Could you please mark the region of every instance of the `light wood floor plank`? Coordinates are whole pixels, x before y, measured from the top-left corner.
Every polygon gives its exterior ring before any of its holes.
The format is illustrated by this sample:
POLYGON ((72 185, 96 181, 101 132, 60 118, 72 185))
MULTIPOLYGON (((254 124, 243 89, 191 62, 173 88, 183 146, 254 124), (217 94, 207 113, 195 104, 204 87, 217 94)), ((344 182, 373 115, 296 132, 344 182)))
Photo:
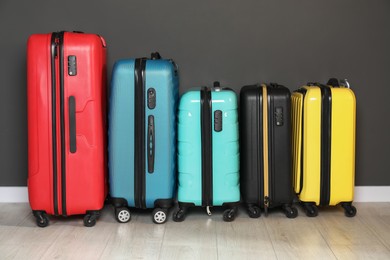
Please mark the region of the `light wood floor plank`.
POLYGON ((390 203, 356 203, 356 207, 358 208, 358 216, 365 224, 370 230, 374 232, 381 242, 390 250, 390 203))
MULTIPOLYGON (((357 205, 358 215, 352 218, 348 218, 344 216, 344 211, 339 207, 331 207, 321 208, 319 215, 316 219, 315 225, 322 235, 337 258, 342 259, 390 259, 390 252, 382 243, 367 225, 366 226, 359 215, 360 214, 367 214, 366 209, 357 205)), ((373 214, 378 222, 379 220, 378 215, 373 214)))
POLYGON ((111 226, 106 223, 112 222, 112 218, 107 210, 104 210, 101 216, 98 220, 96 226, 89 228, 83 226, 83 216, 78 216, 70 217, 60 222, 60 219, 47 228, 52 228, 64 231, 60 234, 59 234, 48 249, 43 256, 44 259, 97 259, 101 256, 106 245, 107 244, 113 230, 111 226))
POLYGON ((16 230, 18 225, 20 225, 24 221, 32 216, 31 210, 28 205, 29 204, 23 203, 0 203, 0 244, 9 243, 10 237, 14 234, 16 230))
POLYGON ((263 218, 257 219, 252 219, 246 216, 245 210, 241 210, 238 216, 234 222, 227 223, 222 221, 223 220, 216 221, 216 230, 218 254, 218 259, 277 259, 272 243, 267 232, 263 218))
POLYGON ((45 228, 37 227, 28 204, 0 204, 0 259, 161 259, 166 260, 181 259, 311 259, 390 259, 390 203, 355 203, 359 214, 354 218, 346 218, 342 208, 321 208, 317 218, 308 218, 300 208, 298 219, 287 219, 281 211, 273 211, 267 218, 263 215, 258 219, 249 219, 244 208, 240 208, 239 214, 234 222, 228 223, 222 220, 223 209, 213 208, 213 215, 209 217, 202 208, 191 209, 185 221, 180 223, 173 222, 170 214, 167 224, 157 225, 152 222, 151 211, 132 210, 132 220, 125 224, 117 223, 114 217, 113 208, 109 206, 105 208, 95 227, 91 228, 84 227, 82 216, 63 218, 50 217, 50 225, 45 228))
POLYGON ((166 229, 161 251, 160 258, 161 259, 218 259, 216 237, 216 221, 221 220, 222 218, 222 214, 216 212, 210 217, 206 214, 205 210, 200 208, 191 208, 187 215, 186 219, 182 222, 177 223, 172 221, 172 217, 170 216, 169 220, 166 224, 166 229))
POLYGON ((51 243, 60 235, 66 230, 62 227, 69 225, 69 222, 63 225, 59 224, 53 224, 45 228, 38 228, 35 223, 35 219, 32 215, 28 218, 18 226, 17 226, 15 231, 10 235, 5 243, 15 245, 25 241, 31 243, 51 243))
POLYGON ((274 247, 274 249, 278 259, 337 259, 319 231, 316 227, 315 222, 318 221, 314 218, 307 218, 302 210, 299 210, 299 214, 297 218, 291 219, 286 218, 284 214, 277 211, 273 212, 267 217, 262 216, 266 227, 274 247))
POLYGON ((30 243, 25 241, 21 241, 21 243, 17 244, 0 244, 0 259, 4 260, 19 259, 28 259, 35 260, 44 259, 43 256, 48 249, 50 247, 51 243, 30 243))
POLYGON ((158 259, 165 229, 165 225, 157 225, 152 222, 151 212, 149 209, 145 212, 138 210, 131 210, 132 218, 129 223, 118 223, 114 218, 113 210, 110 206, 110 216, 112 220, 109 224, 109 228, 113 231, 100 259, 158 259))
POLYGON ((0 226, 16 226, 25 220, 28 216, 32 214, 31 212, 32 212, 28 204, 26 203, 0 203, 0 226))
POLYGON ((181 244, 177 245, 167 245, 162 247, 159 259, 164 260, 184 260, 199 259, 210 260, 223 259, 217 257, 217 253, 215 248, 209 247, 205 247, 194 245, 188 245, 181 244))

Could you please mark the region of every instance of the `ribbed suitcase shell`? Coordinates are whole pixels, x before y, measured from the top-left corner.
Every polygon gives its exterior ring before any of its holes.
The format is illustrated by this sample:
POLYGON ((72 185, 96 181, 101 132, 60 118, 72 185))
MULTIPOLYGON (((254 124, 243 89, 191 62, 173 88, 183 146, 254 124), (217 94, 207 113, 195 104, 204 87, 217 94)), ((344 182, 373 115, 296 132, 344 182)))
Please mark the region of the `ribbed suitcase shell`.
MULTIPOLYGON (((28 76, 27 89, 28 111, 28 189, 31 208, 35 211, 44 211, 49 214, 64 215, 84 214, 88 211, 99 210, 103 207, 107 191, 106 182, 106 59, 106 51, 104 39, 95 34, 70 33, 64 32, 63 56, 64 94, 63 100, 64 112, 64 148, 61 144, 59 78, 56 79, 56 102, 57 164, 58 172, 57 176, 53 176, 53 162, 52 101, 52 82, 51 59, 51 40, 52 34, 34 34, 28 39, 27 60, 27 70, 28 76), (73 154, 70 150, 69 113, 69 99, 72 95, 75 101, 76 143, 76 150, 73 154), (77 75, 69 75, 67 56, 74 55, 77 59, 77 75), (60 183, 63 179, 61 172, 61 147, 64 151, 65 183, 60 183), (54 209, 54 193, 58 194, 58 214, 54 209), (57 178, 58 191, 53 188, 55 178, 57 178), (59 188, 64 185, 64 192, 59 188), (66 207, 61 203, 66 202, 66 207)), ((55 62, 59 62, 58 54, 55 62)), ((58 68, 56 75, 60 73, 58 68)))
MULTIPOLYGON (((146 60, 145 79, 145 89, 154 88, 156 92, 156 107, 152 110, 145 106, 145 138, 147 134, 147 117, 152 114, 155 119, 156 136, 155 141, 155 166, 152 174, 146 170, 145 175, 145 203, 147 208, 154 208, 156 199, 173 199, 176 183, 176 114, 178 95, 178 78, 175 66, 170 60, 146 60)), ((134 180, 134 152, 134 127, 140 122, 135 122, 134 108, 135 100, 134 89, 135 59, 129 59, 116 62, 112 75, 109 117, 109 179, 111 197, 125 199, 128 204, 123 206, 135 207, 134 180)), ((147 137, 144 141, 146 147, 148 146, 147 137)), ((147 158, 147 149, 145 149, 145 158, 147 158)), ((147 103, 147 96, 145 95, 145 105, 147 103)), ((147 169, 147 161, 145 161, 145 169, 147 169)))
MULTIPOLYGON (((301 91, 292 93, 293 142, 293 158, 294 190, 299 195, 299 199, 304 202, 313 202, 317 205, 320 205, 321 184, 321 174, 320 172, 321 162, 321 89, 317 86, 305 86, 301 91)), ((330 188, 330 194, 329 205, 336 205, 342 202, 352 202, 354 191, 355 161, 355 120, 356 102, 354 94, 352 90, 347 88, 330 87, 332 103, 331 108, 331 133, 330 188)))
MULTIPOLYGON (((236 202, 240 202, 239 173, 239 150, 238 127, 237 96, 233 91, 229 90, 211 91, 212 107, 212 116, 216 110, 221 110, 223 114, 222 129, 220 132, 212 131, 212 150, 213 172, 212 176, 213 204, 208 206, 220 206, 225 203, 236 202)), ((194 89, 183 94, 180 101, 178 117, 178 170, 179 174, 178 178, 179 182, 178 189, 178 201, 185 203, 194 203, 195 206, 202 206, 202 158, 201 151, 202 147, 201 134, 200 103, 200 90, 194 89)))
POLYGON ((249 205, 264 207, 264 185, 268 185, 269 195, 268 193, 269 208, 285 205, 291 205, 293 201, 293 190, 291 164, 291 117, 290 113, 291 107, 291 97, 289 89, 283 86, 275 84, 267 85, 253 85, 243 87, 240 93, 240 151, 241 158, 240 169, 241 193, 243 198, 243 202, 249 205), (266 148, 263 141, 264 133, 263 126, 265 119, 263 116, 263 106, 265 101, 267 105, 268 145, 266 148), (264 149, 268 149, 268 183, 264 183, 264 149), (266 87, 266 97, 263 96, 263 88, 266 87))

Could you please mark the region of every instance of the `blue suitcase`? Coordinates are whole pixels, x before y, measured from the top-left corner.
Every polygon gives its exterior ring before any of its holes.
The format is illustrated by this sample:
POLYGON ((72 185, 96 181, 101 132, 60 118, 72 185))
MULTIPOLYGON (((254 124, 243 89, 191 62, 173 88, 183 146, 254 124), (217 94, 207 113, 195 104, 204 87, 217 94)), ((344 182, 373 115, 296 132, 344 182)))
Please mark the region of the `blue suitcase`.
POLYGON ((164 223, 167 218, 167 211, 173 204, 173 199, 176 188, 176 115, 178 95, 178 78, 176 66, 172 60, 163 60, 158 53, 152 53, 152 60, 147 58, 120 60, 114 66, 112 77, 109 110, 109 141, 108 145, 109 153, 109 181, 111 201, 115 208, 115 215, 118 222, 126 223, 130 220, 130 211, 128 207, 132 207, 144 209, 153 208, 153 222, 158 223, 164 223))
POLYGON ((233 221, 236 215, 238 204, 240 200, 239 171, 239 149, 238 126, 237 99, 235 92, 228 89, 220 88, 217 81, 212 89, 205 87, 189 91, 181 97, 178 115, 178 170, 179 174, 178 201, 179 206, 173 215, 174 222, 183 221, 189 207, 198 206, 206 207, 207 213, 211 216, 210 206, 224 206, 229 207, 224 213, 223 217, 224 221, 233 221))

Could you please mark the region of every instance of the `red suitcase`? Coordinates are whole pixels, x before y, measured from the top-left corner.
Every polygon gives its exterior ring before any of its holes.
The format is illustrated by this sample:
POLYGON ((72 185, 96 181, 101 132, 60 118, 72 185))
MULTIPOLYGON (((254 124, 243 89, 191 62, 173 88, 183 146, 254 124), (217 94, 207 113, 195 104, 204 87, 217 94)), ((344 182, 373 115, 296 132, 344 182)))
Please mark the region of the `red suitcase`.
POLYGON ((28 185, 29 201, 38 226, 45 227, 49 222, 47 215, 66 216, 80 214, 85 214, 84 221, 84 226, 93 226, 103 206, 107 192, 106 177, 106 68, 106 48, 104 39, 98 35, 81 33, 60 32, 47 34, 34 34, 28 39, 27 58, 27 64, 28 82, 27 86, 28 102, 28 185))

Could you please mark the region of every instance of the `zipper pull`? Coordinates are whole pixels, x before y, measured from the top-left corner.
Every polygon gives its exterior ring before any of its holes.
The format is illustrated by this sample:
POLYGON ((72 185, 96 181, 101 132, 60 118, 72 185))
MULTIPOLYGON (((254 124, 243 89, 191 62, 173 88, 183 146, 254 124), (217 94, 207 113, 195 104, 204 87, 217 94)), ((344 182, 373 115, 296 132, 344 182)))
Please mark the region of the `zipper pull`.
POLYGON ((265 215, 267 218, 268 214, 269 200, 268 196, 265 196, 264 199, 264 209, 265 215))
POLYGON ((208 216, 211 216, 212 214, 210 210, 210 206, 206 206, 206 209, 208 216))
POLYGON ((53 53, 54 51, 53 55, 54 53, 54 58, 57 58, 58 54, 58 47, 57 38, 56 41, 54 43, 54 48, 53 53))
POLYGON ((58 56, 59 43, 59 39, 57 37, 55 40, 54 55, 54 57, 57 58, 58 56))

